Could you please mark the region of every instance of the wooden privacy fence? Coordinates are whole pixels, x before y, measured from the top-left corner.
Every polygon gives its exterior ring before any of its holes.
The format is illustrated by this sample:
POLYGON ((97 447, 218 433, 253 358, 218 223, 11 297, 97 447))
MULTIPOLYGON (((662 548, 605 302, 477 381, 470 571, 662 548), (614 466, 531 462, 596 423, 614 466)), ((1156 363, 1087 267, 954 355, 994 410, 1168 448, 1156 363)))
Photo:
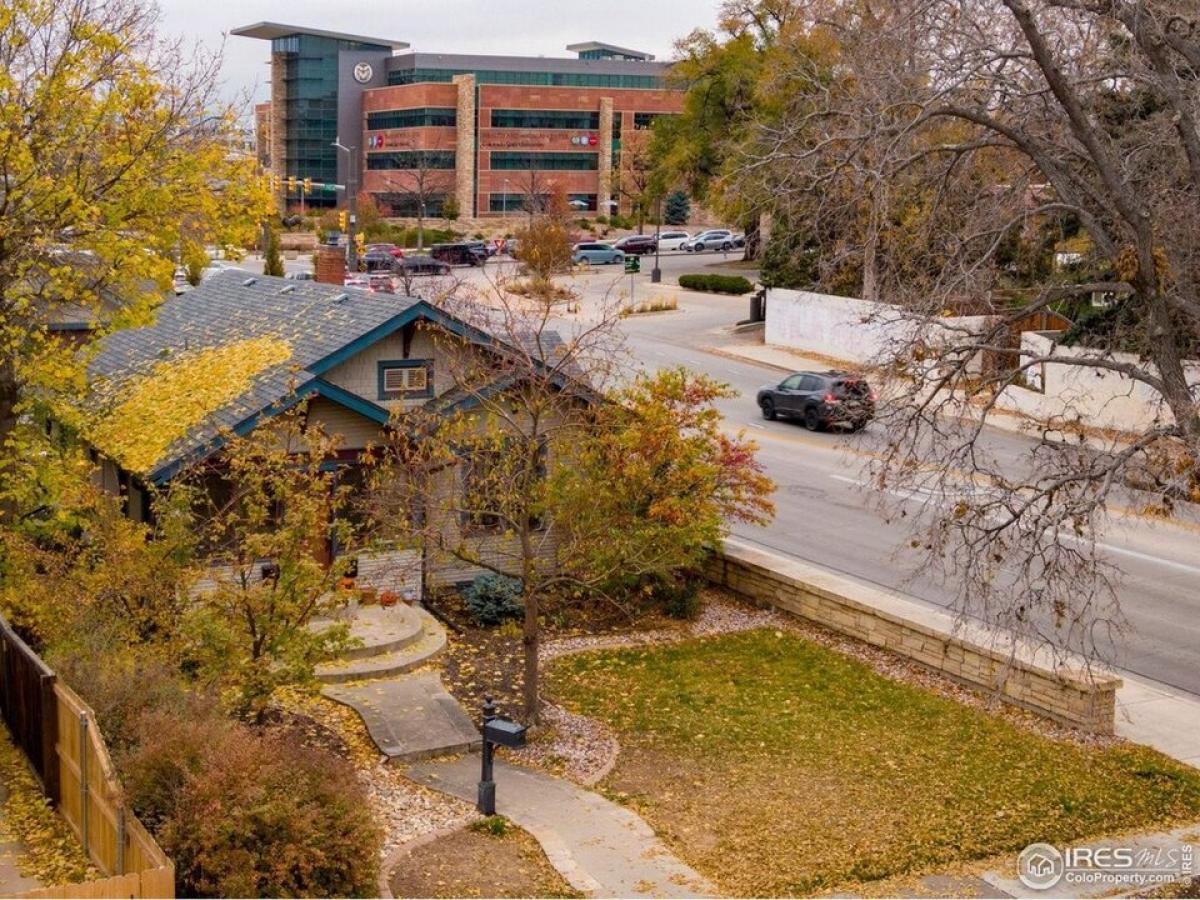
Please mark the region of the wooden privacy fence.
POLYGON ((0 713, 41 781, 46 795, 74 832, 93 863, 105 877, 90 882, 50 887, 24 894, 29 897, 82 897, 105 898, 132 897, 174 897, 174 868, 171 862, 134 814, 126 808, 123 792, 96 722, 95 714, 13 631, 8 623, 0 616, 0 713))

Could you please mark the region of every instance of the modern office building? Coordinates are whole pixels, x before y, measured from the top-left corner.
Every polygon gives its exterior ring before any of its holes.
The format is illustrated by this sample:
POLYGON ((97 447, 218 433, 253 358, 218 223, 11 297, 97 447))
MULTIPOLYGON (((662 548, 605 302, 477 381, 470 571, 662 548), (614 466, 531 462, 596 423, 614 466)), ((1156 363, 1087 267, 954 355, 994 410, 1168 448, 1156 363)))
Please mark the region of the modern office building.
MULTIPOLYGON (((260 157, 281 180, 280 206, 293 207, 300 202, 299 190, 288 190, 287 176, 323 184, 358 185, 392 215, 415 215, 421 203, 428 215, 438 215, 451 195, 464 218, 516 214, 553 190, 564 190, 576 209, 605 212, 622 203, 616 185, 621 169, 622 137, 647 128, 656 116, 680 111, 683 93, 665 86, 666 65, 645 53, 595 41, 567 46, 576 58, 520 57, 409 52, 405 42, 264 22, 234 30, 233 34, 271 41, 271 102, 255 108, 260 157)), ((312 207, 341 205, 343 194, 315 189, 304 201, 312 207)))

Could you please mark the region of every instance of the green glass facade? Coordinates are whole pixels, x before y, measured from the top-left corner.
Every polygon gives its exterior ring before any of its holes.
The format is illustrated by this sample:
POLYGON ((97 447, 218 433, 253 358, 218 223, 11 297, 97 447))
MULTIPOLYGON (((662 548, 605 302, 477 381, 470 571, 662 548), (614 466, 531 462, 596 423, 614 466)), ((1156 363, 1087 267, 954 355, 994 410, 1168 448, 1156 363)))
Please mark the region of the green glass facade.
MULTIPOLYGON (((338 53, 342 50, 390 50, 386 46, 306 34, 297 34, 272 39, 272 53, 282 68, 286 127, 283 174, 322 183, 337 182, 337 149, 331 145, 337 138, 338 92, 338 53)), ((327 192, 304 198, 311 206, 334 206, 337 197, 327 192)), ((299 193, 288 193, 288 203, 299 202, 299 193)))
POLYGON ((372 112, 367 114, 367 126, 369 130, 397 129, 419 127, 452 127, 456 125, 456 110, 452 108, 413 108, 409 109, 393 110, 372 112))

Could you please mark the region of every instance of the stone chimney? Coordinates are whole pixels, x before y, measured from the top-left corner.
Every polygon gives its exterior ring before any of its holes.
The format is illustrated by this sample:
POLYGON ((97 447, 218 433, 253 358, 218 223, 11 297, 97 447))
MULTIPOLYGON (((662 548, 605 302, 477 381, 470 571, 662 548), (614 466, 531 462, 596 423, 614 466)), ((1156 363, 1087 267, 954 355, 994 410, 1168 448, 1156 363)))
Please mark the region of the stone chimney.
POLYGON ((314 279, 318 282, 334 284, 340 286, 344 285, 347 269, 346 271, 345 250, 340 247, 321 244, 317 247, 314 279))

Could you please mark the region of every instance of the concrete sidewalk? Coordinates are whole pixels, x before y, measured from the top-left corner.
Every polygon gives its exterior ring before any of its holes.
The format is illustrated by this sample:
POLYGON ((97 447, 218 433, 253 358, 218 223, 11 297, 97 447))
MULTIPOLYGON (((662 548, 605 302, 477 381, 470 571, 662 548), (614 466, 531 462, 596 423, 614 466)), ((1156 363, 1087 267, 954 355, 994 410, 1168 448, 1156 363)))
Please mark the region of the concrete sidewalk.
MULTIPOLYGON (((550 861, 575 889, 596 897, 661 897, 672 898, 716 896, 716 889, 663 845, 643 819, 636 814, 566 780, 496 760, 497 811, 531 833, 543 847, 550 861)), ((472 802, 476 799, 480 767, 480 756, 473 754, 459 758, 416 763, 408 769, 410 779, 472 802)))

